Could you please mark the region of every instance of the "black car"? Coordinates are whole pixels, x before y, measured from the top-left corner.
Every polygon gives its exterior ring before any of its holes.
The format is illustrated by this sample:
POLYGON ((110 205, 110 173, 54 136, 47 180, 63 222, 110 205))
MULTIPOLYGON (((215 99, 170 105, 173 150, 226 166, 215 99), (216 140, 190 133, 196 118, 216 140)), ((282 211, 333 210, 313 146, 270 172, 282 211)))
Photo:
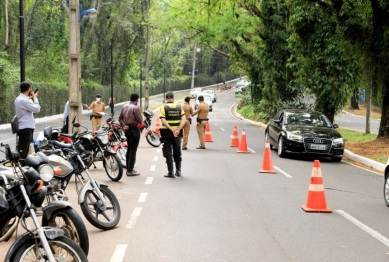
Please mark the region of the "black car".
POLYGON ((344 150, 344 142, 342 136, 335 130, 339 126, 335 124, 333 125, 323 113, 309 110, 295 109, 285 109, 279 111, 274 119, 270 120, 265 132, 265 139, 270 141, 270 148, 278 148, 278 154, 281 158, 287 153, 299 153, 329 156, 331 157, 333 161, 341 161, 344 150))

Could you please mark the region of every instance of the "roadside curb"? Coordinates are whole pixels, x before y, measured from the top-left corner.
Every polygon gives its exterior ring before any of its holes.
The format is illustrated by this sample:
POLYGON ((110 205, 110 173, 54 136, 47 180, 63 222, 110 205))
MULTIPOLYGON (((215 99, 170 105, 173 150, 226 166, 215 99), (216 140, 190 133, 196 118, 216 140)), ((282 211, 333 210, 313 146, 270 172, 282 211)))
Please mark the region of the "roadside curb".
MULTIPOLYGON (((384 174, 385 170, 385 166, 389 164, 389 158, 386 164, 386 165, 362 156, 356 154, 350 151, 351 150, 344 149, 344 153, 343 156, 352 161, 359 163, 364 166, 369 168, 374 169, 374 171, 384 174)), ((240 120, 263 129, 266 129, 267 125, 263 123, 247 119, 240 115, 237 111, 237 106, 238 102, 235 102, 231 108, 231 114, 240 120)))

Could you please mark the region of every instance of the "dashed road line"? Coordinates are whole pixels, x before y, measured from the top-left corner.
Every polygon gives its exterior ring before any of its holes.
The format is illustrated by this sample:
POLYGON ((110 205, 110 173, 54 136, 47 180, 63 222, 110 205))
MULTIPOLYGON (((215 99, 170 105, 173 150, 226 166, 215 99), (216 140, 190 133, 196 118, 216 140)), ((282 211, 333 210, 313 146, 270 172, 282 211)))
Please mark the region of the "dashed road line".
POLYGON ((145 202, 147 197, 148 193, 141 193, 138 200, 138 203, 142 203, 145 202))
POLYGON ((274 170, 275 169, 279 172, 285 176, 289 178, 293 178, 293 177, 281 169, 276 166, 274 166, 274 170))
POLYGON ((225 129, 223 128, 220 129, 223 131, 225 131, 225 129))
POLYGON ((388 247, 389 247, 389 239, 384 236, 378 232, 374 230, 368 226, 364 224, 352 216, 342 210, 335 210, 335 211, 354 224, 366 232, 388 247))
POLYGON ((253 149, 249 148, 247 149, 253 153, 256 153, 253 149))
POLYGON ((153 179, 155 178, 152 177, 147 177, 145 184, 152 184, 153 183, 153 179))
POLYGON ((156 153, 161 153, 161 149, 157 149, 156 153))
POLYGON ((128 245, 126 244, 121 244, 116 246, 114 253, 111 258, 110 262, 119 262, 123 261, 125 253, 128 245))
POLYGON ((153 161, 158 161, 159 156, 154 156, 153 161))
POLYGON ((156 169, 156 165, 151 165, 150 167, 150 171, 155 171, 156 169))
POLYGON ((139 217, 141 213, 142 209, 142 207, 136 207, 133 211, 131 216, 126 226, 126 228, 134 228, 137 220, 139 217))

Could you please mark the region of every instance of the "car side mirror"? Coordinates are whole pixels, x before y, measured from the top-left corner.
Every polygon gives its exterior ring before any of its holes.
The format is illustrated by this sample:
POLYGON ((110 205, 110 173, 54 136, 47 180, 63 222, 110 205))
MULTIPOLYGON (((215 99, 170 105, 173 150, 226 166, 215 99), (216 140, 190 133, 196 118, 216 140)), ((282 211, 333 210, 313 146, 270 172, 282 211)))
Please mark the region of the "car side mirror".
POLYGON ((333 124, 333 128, 335 129, 340 127, 336 124, 333 124))
POLYGON ((281 124, 279 123, 281 123, 279 119, 275 119, 274 122, 275 123, 279 125, 281 124))

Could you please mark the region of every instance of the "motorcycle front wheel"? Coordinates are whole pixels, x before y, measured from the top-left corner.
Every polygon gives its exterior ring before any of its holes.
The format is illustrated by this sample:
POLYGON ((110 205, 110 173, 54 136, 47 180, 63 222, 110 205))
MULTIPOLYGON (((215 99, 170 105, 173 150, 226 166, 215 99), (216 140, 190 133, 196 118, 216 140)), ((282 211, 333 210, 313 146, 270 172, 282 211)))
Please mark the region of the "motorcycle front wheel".
MULTIPOLYGON (((86 256, 80 247, 67 237, 58 237, 52 240, 48 239, 49 245, 56 261, 66 261, 83 262, 87 262, 88 260, 86 256)), ((46 261, 46 253, 39 239, 30 239, 21 245, 17 250, 11 261, 17 262, 28 261, 46 261), (36 244, 36 240, 39 251, 37 253, 36 244), (38 253, 41 256, 37 256, 38 253)))
POLYGON ((123 172, 123 168, 122 163, 118 155, 116 154, 114 155, 110 155, 106 157, 104 157, 103 161, 103 165, 108 176, 112 181, 118 181, 122 178, 123 172))
POLYGON ((116 152, 122 164, 123 168, 126 168, 126 156, 127 146, 120 146, 117 150, 116 152))
POLYGON ((120 206, 118 201, 116 197, 112 191, 105 186, 101 186, 100 190, 103 195, 106 202, 105 207, 102 202, 94 190, 88 190, 84 196, 84 200, 81 204, 81 209, 84 215, 89 222, 94 226, 100 229, 104 230, 108 230, 112 229, 119 223, 121 214, 120 206))
POLYGON ((44 215, 42 218, 42 226, 47 226, 59 228, 63 230, 65 234, 65 236, 69 238, 78 245, 79 245, 86 255, 88 255, 89 249, 89 240, 87 231, 84 223, 82 219, 74 209, 70 207, 66 207, 68 208, 61 209, 54 211, 49 221, 44 215))
POLYGON ((146 139, 149 144, 154 147, 159 147, 161 144, 160 135, 154 131, 150 131, 146 136, 146 139))

